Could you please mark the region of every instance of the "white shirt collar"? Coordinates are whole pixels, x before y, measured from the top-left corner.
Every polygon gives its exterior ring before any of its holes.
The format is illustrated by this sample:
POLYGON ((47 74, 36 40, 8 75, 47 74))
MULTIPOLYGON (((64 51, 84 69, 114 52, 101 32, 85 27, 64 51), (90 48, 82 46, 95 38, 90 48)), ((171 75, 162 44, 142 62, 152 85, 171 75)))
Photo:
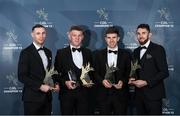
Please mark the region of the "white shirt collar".
POLYGON ((148 40, 144 45, 140 45, 141 47, 145 46, 147 49, 150 43, 150 40, 148 40))
POLYGON ((118 46, 117 46, 114 48, 107 47, 107 50, 118 51, 118 46))
POLYGON ((33 44, 37 50, 42 47, 42 48, 44 47, 34 42, 33 43, 33 44))
POLYGON ((81 46, 76 47, 70 44, 70 48, 72 49, 73 48, 80 48, 81 46))

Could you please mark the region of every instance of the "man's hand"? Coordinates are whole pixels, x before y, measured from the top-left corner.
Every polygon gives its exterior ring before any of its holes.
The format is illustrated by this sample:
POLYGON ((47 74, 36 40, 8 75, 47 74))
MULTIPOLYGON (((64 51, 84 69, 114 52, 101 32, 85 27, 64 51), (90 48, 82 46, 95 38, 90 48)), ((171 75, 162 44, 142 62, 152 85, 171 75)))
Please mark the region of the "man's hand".
POLYGON ((93 83, 91 79, 90 82, 86 84, 83 84, 83 86, 88 88, 92 87, 94 83, 93 83))
POLYGON ((59 92, 60 91, 60 87, 59 84, 55 84, 55 86, 50 88, 55 92, 59 92))
POLYGON ((135 81, 135 78, 131 77, 132 78, 129 78, 128 84, 133 85, 133 81, 135 81))
POLYGON ((40 89, 41 91, 46 93, 50 90, 50 86, 48 85, 42 84, 40 87, 40 89))
POLYGON ((104 79, 102 82, 106 89, 107 88, 111 88, 112 86, 113 85, 109 83, 108 80, 104 79))
POLYGON ((147 82, 144 80, 135 80, 137 81, 133 81, 132 84, 139 88, 141 88, 147 85, 147 82))
POLYGON ((117 89, 121 89, 123 85, 123 83, 120 79, 116 85, 115 83, 114 87, 117 89))
POLYGON ((74 81, 66 81, 65 83, 68 89, 75 89, 76 87, 75 83, 76 85, 76 82, 74 81))

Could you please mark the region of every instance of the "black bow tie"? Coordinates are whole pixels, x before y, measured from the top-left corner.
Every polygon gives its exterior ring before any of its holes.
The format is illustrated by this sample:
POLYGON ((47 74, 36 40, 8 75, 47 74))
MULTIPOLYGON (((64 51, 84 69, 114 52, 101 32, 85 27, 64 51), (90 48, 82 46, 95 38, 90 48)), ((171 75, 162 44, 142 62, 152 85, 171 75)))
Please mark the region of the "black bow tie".
POLYGON ((41 47, 38 49, 38 51, 43 50, 45 49, 41 47))
POLYGON ((77 50, 79 53, 81 50, 81 48, 72 48, 72 51, 75 52, 77 50))
POLYGON ((141 49, 139 50, 146 49, 148 48, 145 46, 139 48, 141 49))
POLYGON ((107 52, 117 54, 118 51, 114 51, 110 50, 107 52))

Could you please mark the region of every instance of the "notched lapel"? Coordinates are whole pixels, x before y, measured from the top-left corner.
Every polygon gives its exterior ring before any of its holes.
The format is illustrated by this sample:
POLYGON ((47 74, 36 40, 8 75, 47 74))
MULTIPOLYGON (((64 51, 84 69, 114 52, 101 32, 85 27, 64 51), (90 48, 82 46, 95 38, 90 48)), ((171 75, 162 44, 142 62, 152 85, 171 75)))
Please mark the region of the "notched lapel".
POLYGON ((144 54, 141 60, 140 59, 141 62, 142 67, 143 66, 145 61, 146 61, 152 58, 151 51, 151 46, 152 48, 151 42, 149 46, 150 47, 148 47, 146 52, 144 54))
MULTIPOLYGON (((44 67, 43 64, 42 60, 39 54, 34 45, 32 45, 31 50, 32 48, 31 52, 33 53, 31 54, 35 56, 33 58, 37 59, 38 63, 42 66, 41 67, 44 67)), ((45 68, 43 68, 43 69, 44 69, 45 68)))
POLYGON ((74 67, 75 65, 73 61, 73 56, 72 55, 70 46, 66 48, 65 48, 67 56, 67 60, 66 64, 71 67, 74 67))
POLYGON ((52 61, 51 53, 50 55, 46 49, 44 51, 48 60, 48 64, 47 68, 50 69, 52 61))
POLYGON ((82 49, 81 53, 82 51, 83 64, 84 67, 86 65, 88 61, 87 62, 88 57, 87 59, 87 54, 85 53, 84 48, 80 48, 82 49))
POLYGON ((107 54, 107 50, 106 48, 103 52, 103 56, 102 60, 104 60, 104 64, 108 64, 108 61, 107 56, 108 58, 107 54))
POLYGON ((119 65, 121 60, 121 56, 122 54, 120 49, 118 49, 117 58, 117 62, 116 67, 118 67, 118 65, 119 65))

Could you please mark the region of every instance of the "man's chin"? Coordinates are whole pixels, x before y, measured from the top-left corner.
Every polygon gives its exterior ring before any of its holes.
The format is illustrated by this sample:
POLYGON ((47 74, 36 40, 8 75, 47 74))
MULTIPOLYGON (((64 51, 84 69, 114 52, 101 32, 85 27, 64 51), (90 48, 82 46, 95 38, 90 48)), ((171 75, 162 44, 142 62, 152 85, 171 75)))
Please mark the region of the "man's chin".
POLYGON ((147 41, 139 41, 140 45, 144 45, 147 41))
POLYGON ((109 47, 113 49, 114 47, 115 49, 116 45, 110 45, 109 47))
POLYGON ((143 45, 147 43, 149 39, 145 39, 143 42, 143 40, 138 42, 142 45, 143 45))

